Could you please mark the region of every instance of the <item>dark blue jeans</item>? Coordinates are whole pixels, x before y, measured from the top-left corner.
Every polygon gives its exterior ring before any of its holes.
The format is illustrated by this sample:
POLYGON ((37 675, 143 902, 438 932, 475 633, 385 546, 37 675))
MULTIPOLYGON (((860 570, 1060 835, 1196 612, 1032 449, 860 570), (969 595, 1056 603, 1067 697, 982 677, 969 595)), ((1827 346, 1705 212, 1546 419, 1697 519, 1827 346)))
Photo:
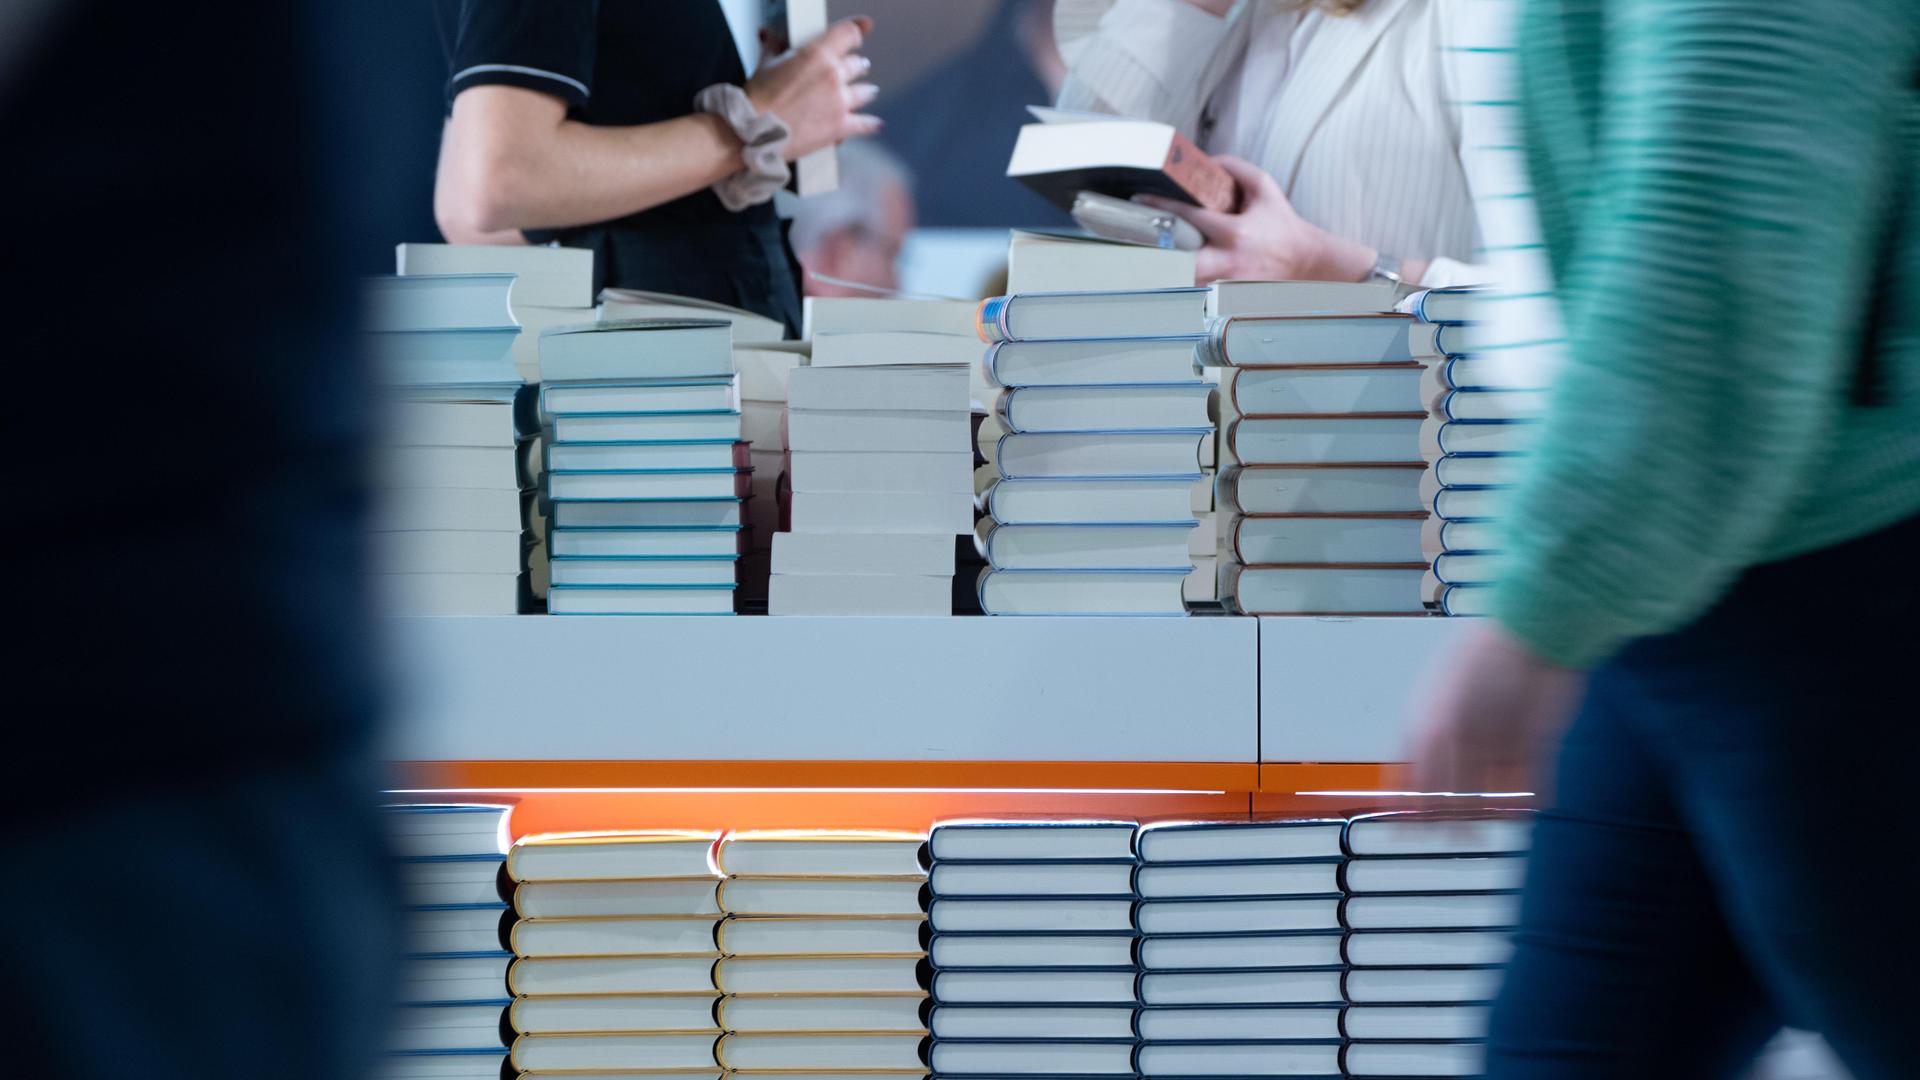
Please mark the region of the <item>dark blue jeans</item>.
POLYGON ((1920 929, 1916 929, 1915 770, 1920 768, 1920 706, 1916 702, 1919 517, 1845 544, 1749 570, 1710 613, 1676 633, 1636 641, 1598 670, 1559 755, 1552 807, 1539 821, 1523 902, 1517 950, 1491 1025, 1487 1075, 1495 1080, 1705 1078, 1735 1075, 1781 1023, 1821 1031, 1858 1080, 1920 1076, 1920 1044, 1912 1033, 1920 1001, 1920 929))

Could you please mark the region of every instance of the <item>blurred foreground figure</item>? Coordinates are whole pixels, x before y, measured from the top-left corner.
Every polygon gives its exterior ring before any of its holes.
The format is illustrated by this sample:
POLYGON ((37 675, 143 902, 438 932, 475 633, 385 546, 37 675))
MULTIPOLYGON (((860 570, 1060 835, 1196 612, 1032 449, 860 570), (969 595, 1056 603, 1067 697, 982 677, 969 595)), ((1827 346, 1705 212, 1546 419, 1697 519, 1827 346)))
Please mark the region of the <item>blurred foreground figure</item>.
POLYGON ((1920 748, 1910 677, 1920 526, 1920 236, 1915 173, 1920 26, 1909 0, 1540 0, 1522 17, 1521 54, 1530 167, 1570 341, 1529 472, 1519 481, 1493 623, 1453 665, 1415 749, 1422 784, 1459 791, 1510 788, 1558 740, 1551 808, 1537 829, 1515 957, 1492 1023, 1487 1076, 1497 1079, 1733 1076, 1781 1023, 1821 1032, 1858 1080, 1920 1076, 1909 1030, 1920 935, 1861 913, 1910 896, 1907 792, 1920 748))
POLYGON ((386 227, 365 174, 392 164, 366 160, 359 126, 390 86, 373 2, 121 4, 34 0, 0 15, 0 200, 9 210, 1 269, 13 380, 8 434, 35 459, 17 475, 7 528, 13 578, 5 787, 11 801, 0 844, 15 889, 0 936, 0 1010, 9 1018, 9 1066, 33 1077, 350 1079, 365 1074, 383 1040, 396 931, 369 747, 375 705, 361 598, 362 408, 347 252, 386 227))
POLYGON ((811 296, 874 296, 876 290, 893 290, 899 287, 899 259, 904 242, 915 224, 912 179, 902 162, 872 140, 853 140, 840 146, 840 185, 835 191, 792 201, 793 217, 790 240, 806 275, 803 292, 811 296), (874 287, 863 290, 835 282, 848 282, 874 287))

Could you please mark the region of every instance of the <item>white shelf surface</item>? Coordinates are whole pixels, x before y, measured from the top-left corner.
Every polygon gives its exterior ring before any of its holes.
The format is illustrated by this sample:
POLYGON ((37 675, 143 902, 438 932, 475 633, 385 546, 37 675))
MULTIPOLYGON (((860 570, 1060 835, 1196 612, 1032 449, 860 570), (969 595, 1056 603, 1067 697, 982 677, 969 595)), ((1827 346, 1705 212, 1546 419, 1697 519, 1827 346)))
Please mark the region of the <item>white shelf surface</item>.
POLYGON ((384 625, 400 700, 385 756, 394 761, 611 760, 1253 762, 1259 759, 1259 625, 1250 618, 1157 619, 476 617, 388 619, 384 625))
POLYGON ((1473 620, 1438 618, 1355 618, 1261 617, 1260 623, 1260 756, 1265 762, 1393 762, 1403 757, 1405 735, 1415 714, 1415 692, 1432 675, 1438 658, 1471 627, 1473 620))

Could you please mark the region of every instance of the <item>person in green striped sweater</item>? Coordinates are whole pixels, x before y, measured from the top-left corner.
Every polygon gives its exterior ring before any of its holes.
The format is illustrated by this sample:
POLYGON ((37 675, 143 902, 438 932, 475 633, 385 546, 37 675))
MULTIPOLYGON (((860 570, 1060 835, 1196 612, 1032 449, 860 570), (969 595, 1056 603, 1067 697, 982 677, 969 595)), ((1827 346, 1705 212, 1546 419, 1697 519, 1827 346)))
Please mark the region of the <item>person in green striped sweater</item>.
POLYGON ((1434 689, 1413 746, 1417 782, 1434 790, 1493 791, 1528 783, 1534 763, 1557 754, 1530 864, 1515 955, 1490 1031, 1487 1074, 1495 1079, 1731 1076, 1781 1023, 1820 1030, 1858 1080, 1920 1075, 1909 1036, 1920 941, 1911 924, 1908 785, 1920 754, 1920 716, 1911 682, 1920 563, 1920 198, 1920 5, 1899 0, 1531 0, 1521 20, 1519 89, 1532 182, 1568 334, 1568 364, 1552 390, 1535 457, 1512 495, 1507 567, 1489 619, 1434 689))

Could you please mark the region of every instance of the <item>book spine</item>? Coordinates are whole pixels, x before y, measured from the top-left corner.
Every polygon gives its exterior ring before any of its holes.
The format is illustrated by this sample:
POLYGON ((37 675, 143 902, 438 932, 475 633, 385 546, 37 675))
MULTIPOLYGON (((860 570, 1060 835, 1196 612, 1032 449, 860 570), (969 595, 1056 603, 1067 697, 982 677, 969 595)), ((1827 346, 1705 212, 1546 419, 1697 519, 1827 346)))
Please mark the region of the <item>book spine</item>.
POLYGON ((1012 296, 996 296, 982 300, 975 314, 975 329, 980 339, 987 344, 994 344, 1010 338, 1006 319, 1012 296))

